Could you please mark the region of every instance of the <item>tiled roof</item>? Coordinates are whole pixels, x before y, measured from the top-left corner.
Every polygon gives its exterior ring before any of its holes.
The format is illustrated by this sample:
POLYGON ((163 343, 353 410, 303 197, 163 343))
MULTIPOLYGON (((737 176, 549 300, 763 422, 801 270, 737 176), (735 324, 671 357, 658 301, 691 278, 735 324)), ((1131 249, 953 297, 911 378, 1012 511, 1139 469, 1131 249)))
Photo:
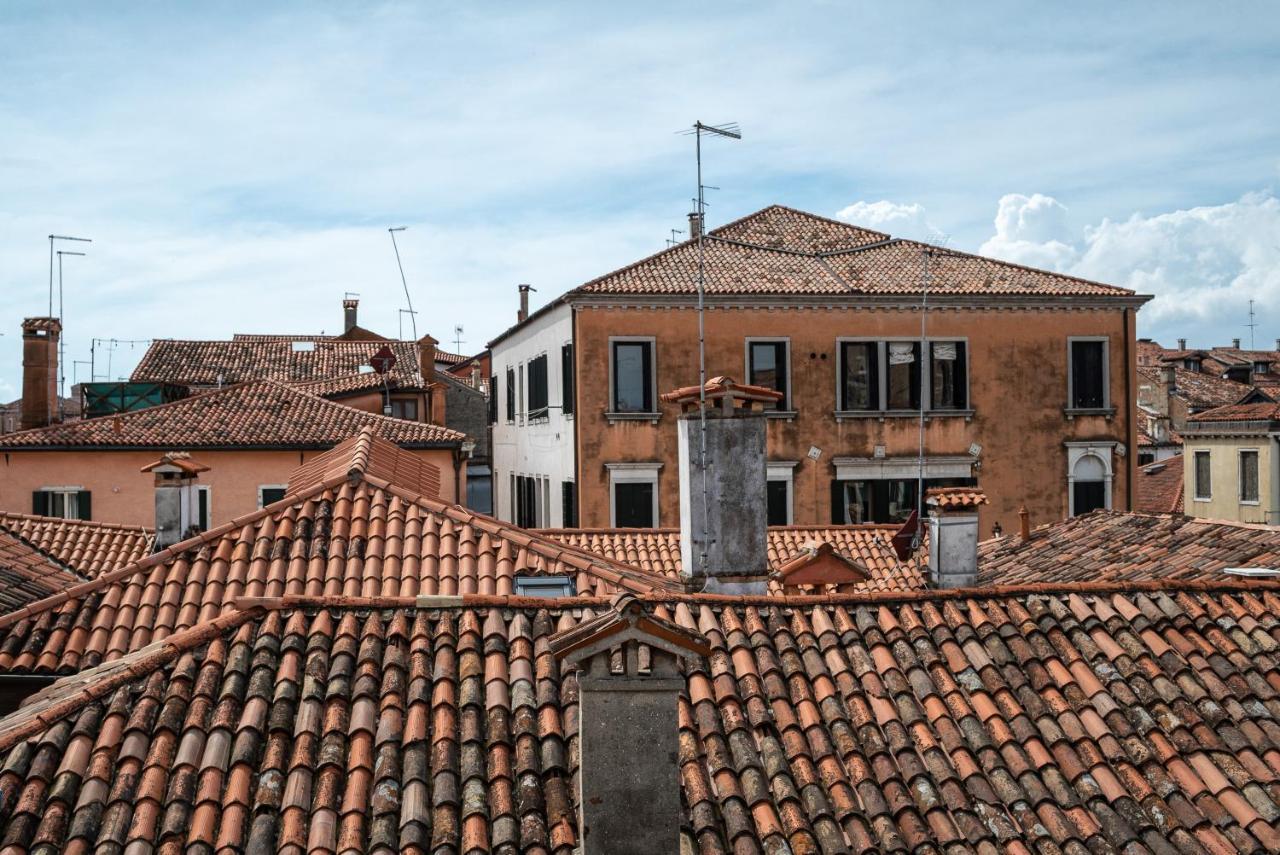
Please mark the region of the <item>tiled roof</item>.
MULTIPOLYGON (((1280 841, 1280 590, 1271 583, 1218 590, 1077 590, 1014 595, 928 594, 886 600, 867 595, 802 605, 684 599, 649 608, 708 643, 713 652, 683 666, 686 688, 671 711, 684 813, 679 851, 710 853, 917 852, 943 855, 1276 852, 1280 841)), ((576 818, 580 716, 577 677, 555 661, 548 639, 594 616, 571 601, 526 601, 439 608, 257 606, 171 637, 95 674, 58 682, 0 723, 0 836, 8 852, 100 851, 293 853, 572 853, 581 840, 576 818)))
MULTIPOLYGON (((706 293, 712 295, 879 295, 916 294, 922 293, 925 251, 931 251, 929 293, 959 295, 1040 296, 1099 296, 1134 297, 1133 291, 900 239, 775 205, 707 234, 703 242, 706 293)), ((698 250, 697 241, 687 241, 591 281, 569 294, 665 295, 696 293, 698 250)))
MULTIPOLYGON (((919 567, 912 563, 899 562, 889 541, 898 527, 877 525, 850 525, 823 527, 770 527, 767 541, 769 570, 775 573, 806 549, 808 544, 830 542, 840 554, 866 568, 871 577, 857 589, 872 591, 898 591, 922 589, 926 583, 919 567)), ((591 553, 601 555, 674 580, 679 578, 681 563, 679 529, 547 529, 539 533, 591 553)), ((771 590, 780 594, 781 584, 776 580, 771 583, 771 590)))
POLYGON ((979 582, 983 584, 1055 583, 1100 580, 1200 580, 1221 578, 1225 568, 1242 567, 1280 568, 1280 527, 1164 515, 1099 511, 1036 528, 1027 542, 1013 535, 986 541, 979 545, 979 582))
POLYGON ((1280 404, 1272 402, 1240 404, 1224 406, 1201 412, 1189 417, 1188 422, 1244 421, 1275 421, 1280 420, 1280 404))
POLYGON ((429 498, 438 498, 440 486, 440 473, 437 467, 389 442, 379 441, 376 431, 371 427, 364 427, 355 435, 295 470, 289 478, 288 494, 301 494, 315 489, 325 482, 345 477, 354 484, 370 476, 429 498))
POLYGON ((360 452, 348 446, 325 455, 331 465, 311 463, 296 471, 287 496, 279 502, 70 589, 61 596, 0 617, 0 672, 70 672, 110 661, 167 636, 229 612, 236 597, 324 596, 369 597, 513 593, 517 573, 570 576, 580 593, 607 594, 623 589, 638 591, 676 590, 675 582, 425 496, 417 490, 419 475, 394 467, 395 481, 386 481, 388 449, 373 450, 359 466, 338 462, 359 458, 360 452), (295 490, 293 481, 310 486, 295 490))
POLYGON ((972 487, 939 487, 926 490, 926 505, 946 509, 976 509, 979 505, 989 504, 989 500, 983 491, 972 487))
MULTIPOLYGON (((1251 392, 1253 388, 1248 385, 1206 374, 1189 371, 1179 367, 1175 369, 1175 394, 1187 401, 1192 407, 1203 408, 1215 407, 1236 403, 1251 392)), ((1157 384, 1162 382, 1161 370, 1157 368, 1137 368, 1138 373, 1148 381, 1157 384)))
POLYGON ((1183 456, 1180 454, 1139 467, 1136 483, 1136 508, 1139 512, 1160 514, 1167 513, 1182 513, 1184 507, 1183 456))
POLYGON ((9 529, 85 577, 92 578, 102 573, 142 558, 151 553, 154 540, 154 531, 145 527, 21 514, 0 513, 0 527, 9 529))
POLYGON ((385 384, 391 388, 399 388, 398 383, 375 372, 358 372, 334 377, 300 382, 293 384, 298 388, 313 394, 325 397, 383 389, 385 384))
POLYGON ((368 425, 376 428, 381 435, 405 447, 422 447, 460 443, 466 436, 445 427, 396 419, 351 408, 274 381, 258 381, 217 390, 137 411, 24 431, 0 437, 0 448, 184 448, 259 447, 314 448, 334 445, 368 425))
POLYGON ((168 382, 201 386, 213 386, 267 379, 291 382, 322 380, 354 374, 383 346, 390 347, 397 359, 389 375, 400 385, 421 385, 417 344, 409 341, 350 341, 327 337, 306 338, 262 336, 210 341, 160 339, 153 342, 131 375, 131 380, 139 382, 168 382), (311 342, 310 349, 296 350, 299 342, 311 342))
POLYGON ((0 612, 9 612, 85 581, 54 558, 14 532, 0 524, 0 612))

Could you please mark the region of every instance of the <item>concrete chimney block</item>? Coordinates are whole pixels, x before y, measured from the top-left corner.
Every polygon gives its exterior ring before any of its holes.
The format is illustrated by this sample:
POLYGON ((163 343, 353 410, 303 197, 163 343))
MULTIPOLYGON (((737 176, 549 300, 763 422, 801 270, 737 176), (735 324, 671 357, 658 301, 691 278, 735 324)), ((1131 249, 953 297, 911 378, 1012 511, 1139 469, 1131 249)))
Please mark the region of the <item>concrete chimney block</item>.
POLYGON ((1238 350, 1240 349, 1241 345, 1241 338, 1232 338, 1232 348, 1238 350))
POLYGON ((344 332, 350 332, 357 324, 358 299, 347 298, 343 300, 344 320, 344 332))
POLYGON ((1178 338, 1177 341, 1178 350, 1187 350, 1187 338, 1178 338))

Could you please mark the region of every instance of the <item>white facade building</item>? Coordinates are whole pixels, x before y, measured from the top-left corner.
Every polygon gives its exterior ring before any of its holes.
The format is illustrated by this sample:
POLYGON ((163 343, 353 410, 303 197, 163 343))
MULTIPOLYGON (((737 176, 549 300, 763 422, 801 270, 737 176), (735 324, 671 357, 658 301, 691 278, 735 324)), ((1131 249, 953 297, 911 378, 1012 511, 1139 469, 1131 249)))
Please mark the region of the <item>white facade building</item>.
POLYGON ((492 430, 494 478, 494 516, 527 527, 553 528, 577 526, 573 401, 573 311, 566 303, 557 301, 536 312, 524 323, 490 345, 497 418, 492 430))

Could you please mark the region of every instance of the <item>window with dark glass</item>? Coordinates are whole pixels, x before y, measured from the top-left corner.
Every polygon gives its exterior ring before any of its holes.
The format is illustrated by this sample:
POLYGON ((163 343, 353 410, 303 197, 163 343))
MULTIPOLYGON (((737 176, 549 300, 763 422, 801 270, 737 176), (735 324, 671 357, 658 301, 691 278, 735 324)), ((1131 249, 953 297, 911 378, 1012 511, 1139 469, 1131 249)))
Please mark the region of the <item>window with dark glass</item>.
POLYGON ((782 399, 773 406, 777 409, 784 410, 788 408, 787 345, 786 341, 751 341, 748 346, 748 383, 776 390, 783 395, 782 399))
POLYGON ((528 386, 528 413, 531 418, 546 415, 548 407, 548 391, 547 358, 545 353, 529 361, 527 374, 528 386))
POLYGON ((647 341, 615 341, 613 345, 613 392, 612 411, 619 413, 649 413, 654 411, 652 343, 647 341))
POLYGON ((562 345, 561 352, 562 406, 562 414, 569 415, 574 413, 575 387, 575 373, 573 343, 562 345))
POLYGON ((264 487, 260 487, 260 506, 265 507, 283 499, 286 493, 286 487, 264 487))
POLYGON ((1074 512, 1077 516, 1096 510, 1106 509, 1105 493, 1105 482, 1097 480, 1077 480, 1072 483, 1074 512))
POLYGON ((1210 451, 1196 451, 1193 458, 1194 464, 1193 474, 1194 480, 1194 497, 1204 499, 1212 498, 1211 469, 1210 451))
POLYGON ((197 510, 195 524, 201 531, 207 531, 210 527, 210 487, 199 487, 197 490, 197 510))
POLYGON ((81 490, 68 490, 46 489, 33 491, 33 513, 42 516, 49 516, 70 519, 91 520, 91 491, 81 490))
POLYGON ((1259 459, 1258 452, 1254 450, 1241 450, 1239 457, 1239 464, 1240 502, 1257 502, 1259 498, 1259 472, 1258 465, 1259 459))
POLYGON ((578 527, 578 519, 575 484, 571 481, 563 481, 562 486, 562 526, 568 528, 578 527))
POLYGON ((655 525, 653 502, 655 485, 651 482, 618 482, 613 484, 615 527, 650 528, 655 525))
POLYGON ((525 528, 533 528, 538 526, 538 486, 535 478, 527 476, 516 476, 515 482, 516 500, 516 525, 525 528))
MULTIPOLYGON (((832 482, 832 521, 836 524, 890 523, 903 523, 917 507, 918 479, 866 479, 862 480, 837 480, 832 482)), ((933 478, 924 480, 925 489, 936 487, 973 486, 976 482, 971 478, 933 478)))
POLYGON ((781 526, 789 524, 789 483, 785 480, 768 480, 766 492, 767 504, 767 524, 771 526, 781 526))
POLYGON ((497 423, 498 419, 497 375, 490 375, 488 392, 489 394, 487 404, 488 422, 492 425, 497 423))
POLYGON ((841 380, 839 409, 849 411, 872 410, 880 409, 879 392, 879 348, 877 342, 844 342, 841 346, 841 380))
POLYGON ((887 342, 887 383, 886 387, 887 409, 894 410, 920 409, 920 342, 887 342))
POLYGON ((411 421, 417 421, 418 417, 418 407, 417 400, 412 398, 407 398, 399 399, 393 398, 391 401, 391 415, 396 418, 411 421))
POLYGON ((467 496, 467 507, 480 513, 489 514, 493 513, 493 484, 491 468, 485 464, 468 464, 466 488, 467 496))
POLYGON ((961 410, 968 408, 967 391, 966 348, 964 342, 952 341, 930 342, 931 365, 930 380, 930 409, 941 410, 952 409, 961 410))
POLYGON ((516 407, 516 390, 515 373, 514 369, 510 367, 506 369, 506 407, 505 420, 509 423, 513 423, 515 419, 516 407))
POLYGON ((1070 345, 1071 363, 1071 407, 1075 409, 1100 409, 1106 407, 1105 341, 1072 341, 1070 345))

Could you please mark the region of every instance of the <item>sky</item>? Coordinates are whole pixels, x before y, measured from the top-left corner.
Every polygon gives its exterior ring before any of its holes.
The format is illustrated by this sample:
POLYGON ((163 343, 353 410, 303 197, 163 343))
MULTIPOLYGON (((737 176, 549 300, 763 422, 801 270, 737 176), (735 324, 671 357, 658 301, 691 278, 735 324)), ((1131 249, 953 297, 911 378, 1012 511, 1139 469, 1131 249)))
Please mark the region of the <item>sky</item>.
POLYGON ((661 3, 51 3, 6 0, 0 14, 0 401, 16 397, 21 383, 21 318, 49 311, 49 233, 93 238, 62 262, 68 381, 90 379, 91 340, 95 379, 126 377, 151 337, 224 338, 235 332, 340 332, 343 293, 359 293, 362 325, 394 336, 412 329, 387 227, 396 226, 419 334, 430 331, 450 351, 460 324, 463 352, 474 352, 515 320, 518 282, 534 284, 534 307, 583 282, 659 250, 684 221, 696 189, 692 139, 678 132, 696 120, 740 123, 743 139, 705 144, 710 228, 775 202, 875 228, 1130 287, 1156 297, 1139 312, 1139 334, 1209 346, 1254 333, 1260 348, 1280 336, 1280 14, 1273 3, 1125 3, 661 3))

